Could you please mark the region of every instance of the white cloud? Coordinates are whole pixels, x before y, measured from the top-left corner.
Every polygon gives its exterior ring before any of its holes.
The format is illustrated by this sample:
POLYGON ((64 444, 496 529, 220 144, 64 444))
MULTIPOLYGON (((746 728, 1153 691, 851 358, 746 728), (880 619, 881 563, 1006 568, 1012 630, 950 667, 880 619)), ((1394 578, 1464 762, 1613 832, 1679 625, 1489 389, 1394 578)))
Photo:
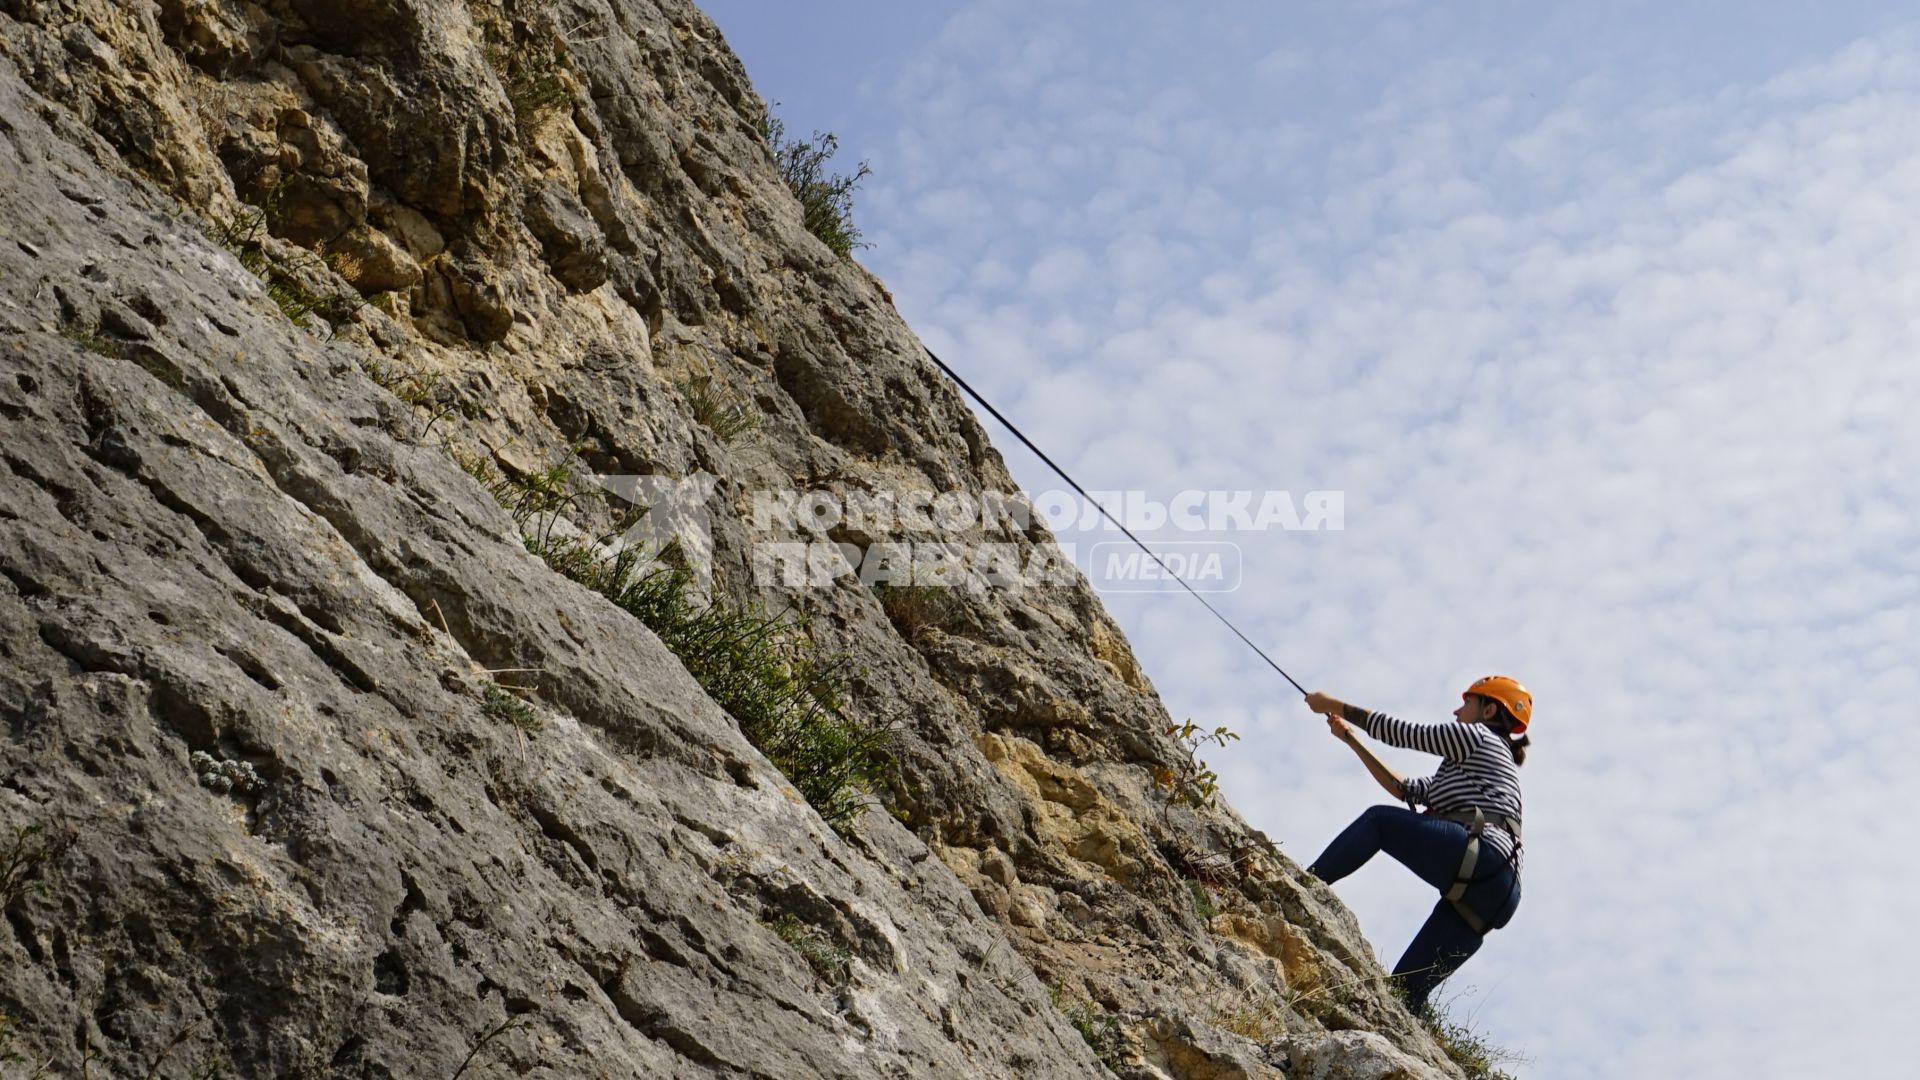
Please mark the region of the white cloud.
POLYGON ((1054 297, 1084 285, 1092 272, 1092 263, 1082 251, 1071 248, 1049 250, 1034 261, 1026 276, 1026 282, 1029 292, 1040 297, 1054 297))
MULTIPOLYGON (((1363 95, 1341 52, 1213 29, 1217 55, 1168 81, 1141 39, 1180 56, 1203 38, 1105 8, 990 5, 961 16, 932 61, 903 78, 901 172, 876 176, 877 206, 933 206, 869 258, 928 341, 1091 487, 1343 487, 1346 532, 1243 534, 1248 584, 1220 605, 1303 680, 1412 717, 1441 718, 1465 680, 1496 669, 1521 674, 1539 693, 1538 745, 1530 765, 1527 900, 1456 982, 1481 986, 1479 1025, 1554 1077, 1812 1075, 1891 1076, 1905 1072, 1900 1008, 1920 952, 1901 901, 1920 887, 1898 777, 1920 740, 1903 720, 1920 690, 1920 520, 1913 509, 1920 449, 1920 231, 1905 209, 1920 203, 1920 44, 1887 34, 1751 79, 1676 98, 1619 70, 1577 70, 1543 48, 1493 52, 1407 30, 1403 67, 1375 69, 1363 95), (1317 84, 1347 104, 1275 106, 1274 88, 1317 84)), ((1236 727, 1247 741, 1211 757, 1235 806, 1303 863, 1379 791, 1272 673, 1184 597, 1107 597, 1174 714, 1236 727)), ((1339 886, 1391 964, 1434 898, 1386 861, 1339 886)), ((1014 468, 1036 490, 1057 484, 1012 448, 1014 468)))

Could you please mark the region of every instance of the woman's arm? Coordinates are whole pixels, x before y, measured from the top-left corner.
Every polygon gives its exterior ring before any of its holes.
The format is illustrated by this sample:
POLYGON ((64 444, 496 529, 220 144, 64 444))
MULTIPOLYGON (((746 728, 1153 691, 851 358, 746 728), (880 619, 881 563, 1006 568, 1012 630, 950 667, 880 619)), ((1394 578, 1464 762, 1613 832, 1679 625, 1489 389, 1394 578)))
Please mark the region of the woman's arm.
POLYGON ((1454 760, 1465 760, 1473 754, 1474 740, 1466 725, 1457 723, 1415 724, 1380 713, 1372 713, 1318 692, 1305 696, 1309 707, 1330 717, 1338 716, 1388 745, 1434 754, 1454 760))
POLYGON ((1401 801, 1406 801, 1405 780, 1378 758, 1354 733, 1352 727, 1340 718, 1328 715, 1329 728, 1335 736, 1348 745, 1360 759, 1374 779, 1395 799, 1401 801))
POLYGON ((1311 692, 1305 695, 1305 701, 1313 711, 1326 715, 1331 718, 1337 716, 1343 718, 1347 723, 1360 727, 1365 730, 1368 711, 1346 703, 1321 692, 1311 692))

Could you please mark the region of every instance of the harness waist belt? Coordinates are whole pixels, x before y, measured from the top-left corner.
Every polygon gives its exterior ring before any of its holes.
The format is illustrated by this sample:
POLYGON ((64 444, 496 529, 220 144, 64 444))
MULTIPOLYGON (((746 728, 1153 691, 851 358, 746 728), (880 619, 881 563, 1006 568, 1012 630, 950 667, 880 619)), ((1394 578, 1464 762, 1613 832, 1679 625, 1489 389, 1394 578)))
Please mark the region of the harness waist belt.
POLYGON ((1506 829, 1513 837, 1517 846, 1521 841, 1521 829, 1519 819, 1504 815, 1489 816, 1477 808, 1469 811, 1431 813, 1435 817, 1464 824, 1468 827, 1468 840, 1459 871, 1453 884, 1444 896, 1473 931, 1484 936, 1490 929, 1484 920, 1462 901, 1479 858, 1482 832, 1489 826, 1496 826, 1506 829))
POLYGON ((1518 844, 1521 840, 1521 823, 1519 819, 1505 815, 1487 815, 1482 810, 1476 810, 1448 812, 1429 812, 1431 816, 1467 825, 1471 833, 1477 834, 1480 828, 1487 826, 1498 826, 1509 832, 1518 844))

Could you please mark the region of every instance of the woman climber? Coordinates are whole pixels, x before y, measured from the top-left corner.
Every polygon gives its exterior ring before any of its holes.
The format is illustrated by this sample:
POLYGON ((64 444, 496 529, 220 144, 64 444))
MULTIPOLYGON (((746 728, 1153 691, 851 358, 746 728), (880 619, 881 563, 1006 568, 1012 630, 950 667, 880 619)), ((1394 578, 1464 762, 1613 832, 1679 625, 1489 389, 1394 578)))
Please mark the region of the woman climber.
POLYGON ((1309 869, 1328 884, 1350 875, 1382 849, 1444 894, 1392 972, 1410 1010, 1422 1013, 1433 990, 1478 950, 1487 931, 1508 925, 1520 900, 1519 861, 1522 804, 1517 769, 1525 760, 1532 703, 1529 692, 1511 677, 1489 675, 1468 687, 1452 724, 1415 724, 1358 708, 1316 691, 1305 698, 1311 710, 1326 715, 1331 733, 1351 747, 1381 786, 1409 806, 1372 806, 1335 838, 1309 869), (1389 745, 1441 755, 1445 760, 1433 776, 1406 780, 1383 763, 1355 736, 1356 727, 1389 745), (1425 814, 1409 809, 1417 804, 1429 807, 1425 814))

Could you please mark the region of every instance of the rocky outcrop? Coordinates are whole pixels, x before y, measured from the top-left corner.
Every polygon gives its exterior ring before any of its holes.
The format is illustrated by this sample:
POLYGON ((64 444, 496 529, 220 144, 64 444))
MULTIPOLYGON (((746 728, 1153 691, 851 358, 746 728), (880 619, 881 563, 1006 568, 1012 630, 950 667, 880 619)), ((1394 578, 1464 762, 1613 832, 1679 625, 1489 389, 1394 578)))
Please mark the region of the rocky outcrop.
MULTIPOLYGON (((1083 581, 964 591, 915 616, 850 576, 823 585, 767 583, 755 552, 793 532, 751 511, 756 491, 1014 493, 1001 459, 870 276, 808 235, 762 137, 766 109, 707 19, 673 0, 483 4, 438 0, 0 0, 0 740, 0 1045, 63 1074, 281 1076, 1082 1076, 1455 1076, 1443 1053, 1394 1001, 1350 914, 1230 811, 1170 801, 1152 779, 1187 755, 1123 638, 1083 581), (559 463, 585 474, 707 476, 712 596, 801 613, 819 647, 847 657, 849 717, 893 729, 898 778, 847 828, 830 828, 647 627, 528 553, 515 521, 471 474, 531 475, 559 463), (712 397, 753 422, 716 424, 712 397)), ((1051 545, 1044 524, 983 522, 964 531, 1033 559, 1051 545)), ((841 523, 824 540, 867 546, 909 529, 841 523)))

